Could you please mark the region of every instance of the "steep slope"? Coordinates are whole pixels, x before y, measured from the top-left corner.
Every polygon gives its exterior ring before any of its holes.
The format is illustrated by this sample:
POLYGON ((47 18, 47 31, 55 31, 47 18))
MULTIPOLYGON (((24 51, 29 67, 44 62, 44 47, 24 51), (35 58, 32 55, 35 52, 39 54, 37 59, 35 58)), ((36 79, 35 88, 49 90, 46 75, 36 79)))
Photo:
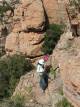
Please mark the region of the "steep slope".
POLYGON ((56 59, 58 66, 59 64, 61 74, 63 81, 64 87, 64 91, 65 95, 68 99, 74 106, 75 107, 80 107, 80 37, 76 37, 76 38, 73 37, 71 32, 67 31, 69 32, 65 33, 62 35, 60 40, 57 46, 56 45, 56 49, 53 52, 53 59, 52 63, 53 65, 56 59))
POLYGON ((25 100, 25 105, 31 107, 40 107, 38 106, 43 107, 55 107, 55 105, 58 101, 59 100, 63 99, 62 98, 61 94, 60 96, 58 89, 59 90, 62 85, 62 81, 59 74, 58 75, 56 79, 54 80, 49 80, 48 88, 46 89, 45 93, 43 93, 39 85, 38 78, 36 72, 36 70, 32 71, 32 72, 25 75, 20 78, 20 81, 17 87, 16 88, 14 94, 13 92, 13 96, 19 95, 24 96, 25 100))

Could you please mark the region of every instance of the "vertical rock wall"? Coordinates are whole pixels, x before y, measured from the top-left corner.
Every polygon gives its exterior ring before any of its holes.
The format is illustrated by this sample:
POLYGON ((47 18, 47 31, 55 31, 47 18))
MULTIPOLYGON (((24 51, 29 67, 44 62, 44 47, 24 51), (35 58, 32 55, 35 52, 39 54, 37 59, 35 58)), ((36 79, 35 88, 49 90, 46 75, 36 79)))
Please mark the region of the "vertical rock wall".
POLYGON ((44 7, 48 16, 49 20, 49 21, 51 24, 54 23, 59 23, 57 24, 62 23, 66 23, 68 19, 68 17, 66 11, 65 4, 70 2, 67 0, 42 0, 44 5, 44 7))
POLYGON ((42 0, 20 0, 20 4, 18 4, 16 5, 14 10, 13 21, 12 25, 13 27, 12 31, 8 36, 6 39, 5 50, 6 48, 6 53, 10 54, 11 52, 11 54, 16 53, 18 52, 26 55, 32 57, 34 57, 42 55, 41 48, 42 43, 43 41, 44 35, 44 31, 46 23, 46 21, 44 11, 43 5, 41 1, 42 0))
POLYGON ((68 33, 65 33, 62 35, 60 40, 57 46, 56 45, 56 49, 53 51, 53 55, 52 59, 53 59, 52 63, 54 66, 54 62, 57 61, 58 66, 59 64, 62 80, 63 78, 63 83, 64 93, 67 98, 71 103, 74 107, 80 107, 80 36, 78 39, 77 37, 75 38, 72 37, 72 33, 70 32, 66 32, 68 33))

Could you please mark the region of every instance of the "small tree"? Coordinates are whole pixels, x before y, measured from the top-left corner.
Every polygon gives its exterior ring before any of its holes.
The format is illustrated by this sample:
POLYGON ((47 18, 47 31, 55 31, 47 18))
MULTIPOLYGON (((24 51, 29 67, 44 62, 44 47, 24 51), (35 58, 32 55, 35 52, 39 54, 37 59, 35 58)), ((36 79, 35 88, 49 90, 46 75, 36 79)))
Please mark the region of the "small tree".
POLYGON ((73 107, 68 101, 66 98, 64 98, 56 104, 55 107, 73 107))

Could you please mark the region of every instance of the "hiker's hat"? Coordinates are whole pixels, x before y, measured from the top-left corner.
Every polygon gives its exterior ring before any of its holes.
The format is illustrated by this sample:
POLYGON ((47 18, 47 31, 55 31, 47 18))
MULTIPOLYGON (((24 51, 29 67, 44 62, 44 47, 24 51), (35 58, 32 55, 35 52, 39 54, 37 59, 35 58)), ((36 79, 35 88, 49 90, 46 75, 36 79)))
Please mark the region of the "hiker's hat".
POLYGON ((40 64, 44 65, 45 62, 44 59, 40 59, 39 62, 40 64))
POLYGON ((45 60, 43 61, 48 61, 49 57, 48 53, 47 55, 44 55, 43 59, 45 60))

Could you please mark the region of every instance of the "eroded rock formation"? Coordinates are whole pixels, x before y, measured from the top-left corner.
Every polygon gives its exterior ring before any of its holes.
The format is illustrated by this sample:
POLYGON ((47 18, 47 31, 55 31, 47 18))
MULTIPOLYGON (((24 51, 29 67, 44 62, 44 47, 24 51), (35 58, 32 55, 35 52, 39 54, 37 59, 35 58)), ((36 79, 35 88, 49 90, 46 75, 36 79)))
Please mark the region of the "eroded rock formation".
POLYGON ((6 44, 5 46, 6 52, 10 54, 10 53, 14 53, 19 52, 28 56, 29 56, 33 57, 42 55, 41 50, 41 45, 44 37, 44 33, 43 32, 45 28, 46 21, 44 11, 43 5, 41 1, 42 0, 21 0, 19 4, 15 7, 14 12, 12 27, 13 28, 11 33, 8 36, 6 40, 6 44))
POLYGON ((57 0, 42 0, 44 5, 44 7, 48 16, 49 22, 52 23, 60 23, 59 12, 58 4, 57 0))
MULTIPOLYGON (((68 3, 69 0, 63 0, 65 1, 59 0, 37 0, 20 0, 20 4, 15 5, 14 14, 12 17, 10 22, 11 24, 12 29, 10 31, 12 32, 7 36, 6 41, 6 46, 5 44, 6 53, 10 54, 14 54, 17 52, 19 52, 26 55, 30 57, 34 57, 39 56, 43 54, 41 51, 41 46, 43 42, 44 37, 44 33, 43 32, 45 29, 46 22, 46 18, 48 18, 50 23, 66 23, 68 27, 68 23, 69 25, 68 31, 71 23, 72 26, 77 25, 77 29, 74 29, 74 26, 72 30, 74 31, 73 34, 77 30, 78 35, 80 35, 80 16, 79 14, 75 15, 78 17, 73 18, 72 19, 73 15, 70 17, 70 21, 68 14, 66 10, 67 7, 66 7, 65 3, 68 3), (46 13, 48 17, 45 16, 45 11, 46 13)), ((58 44, 53 52, 52 61, 53 67, 55 62, 59 65, 61 74, 63 80, 64 88, 64 92, 69 101, 76 107, 80 107, 80 67, 80 37, 73 37, 71 32, 70 31, 66 33, 65 33, 62 35, 58 44)), ((73 11, 69 9, 69 15, 73 14, 75 12, 70 12, 73 11)))
MULTIPOLYGON (((26 0, 20 0, 20 2, 19 3, 15 5, 14 13, 12 17, 9 20, 11 21, 10 28, 11 34, 9 34, 6 40, 6 44, 5 46, 6 52, 10 54, 10 53, 14 53, 19 52, 30 56, 33 57, 42 55, 41 50, 42 41, 44 37, 44 33, 41 32, 45 31, 46 26, 48 22, 48 19, 50 23, 59 23, 63 21, 63 23, 65 18, 65 23, 67 23, 67 19, 68 19, 64 4, 64 2, 54 0, 48 1, 50 0, 30 0, 24 1, 26 0), (33 42, 36 41, 35 45, 32 44, 32 42, 33 42), (38 41, 39 39, 37 38, 43 38, 39 41, 38 41), (22 40, 20 39, 22 38, 24 39, 22 40), (36 55, 37 50, 38 52, 36 55), (22 42, 20 41, 24 41, 22 42), (23 34, 23 37, 22 36, 23 34), (29 38, 31 39, 28 39, 29 38), (24 43, 24 46, 23 44, 24 43)), ((6 13, 9 14, 9 11, 6 13)))
POLYGON ((17 21, 19 23, 17 25, 21 28, 20 31, 22 30, 27 31, 29 30, 34 31, 42 31, 44 29, 45 25, 45 18, 43 6, 41 0, 30 0, 24 1, 26 0, 21 0, 21 5, 17 6, 17 7, 14 11, 14 18, 13 16, 14 20, 14 24, 15 22, 14 30, 16 26, 17 21))
POLYGON ((41 50, 40 52, 41 48, 40 50, 41 46, 42 43, 41 43, 44 37, 44 35, 42 34, 33 33, 31 32, 32 33, 27 33, 21 32, 20 34, 16 33, 12 33, 7 37, 6 41, 6 45, 5 45, 7 53, 10 52, 16 54, 16 52, 19 52, 25 55, 33 57, 37 56, 42 55, 41 50))
POLYGON ((52 63, 54 66, 54 62, 57 61, 58 66, 59 64, 61 74, 63 81, 64 89, 64 93, 65 95, 72 104, 73 105, 75 106, 73 107, 80 107, 80 36, 78 39, 77 37, 75 38, 73 37, 71 32, 66 32, 68 33, 64 33, 61 38, 57 46, 56 45, 56 49, 53 52, 53 59, 52 63))
POLYGON ((62 23, 66 23, 68 19, 66 12, 66 9, 65 4, 67 3, 68 5, 69 1, 70 0, 42 0, 44 5, 44 7, 46 11, 48 17, 49 23, 52 23, 50 24, 55 23, 59 24, 62 23))

